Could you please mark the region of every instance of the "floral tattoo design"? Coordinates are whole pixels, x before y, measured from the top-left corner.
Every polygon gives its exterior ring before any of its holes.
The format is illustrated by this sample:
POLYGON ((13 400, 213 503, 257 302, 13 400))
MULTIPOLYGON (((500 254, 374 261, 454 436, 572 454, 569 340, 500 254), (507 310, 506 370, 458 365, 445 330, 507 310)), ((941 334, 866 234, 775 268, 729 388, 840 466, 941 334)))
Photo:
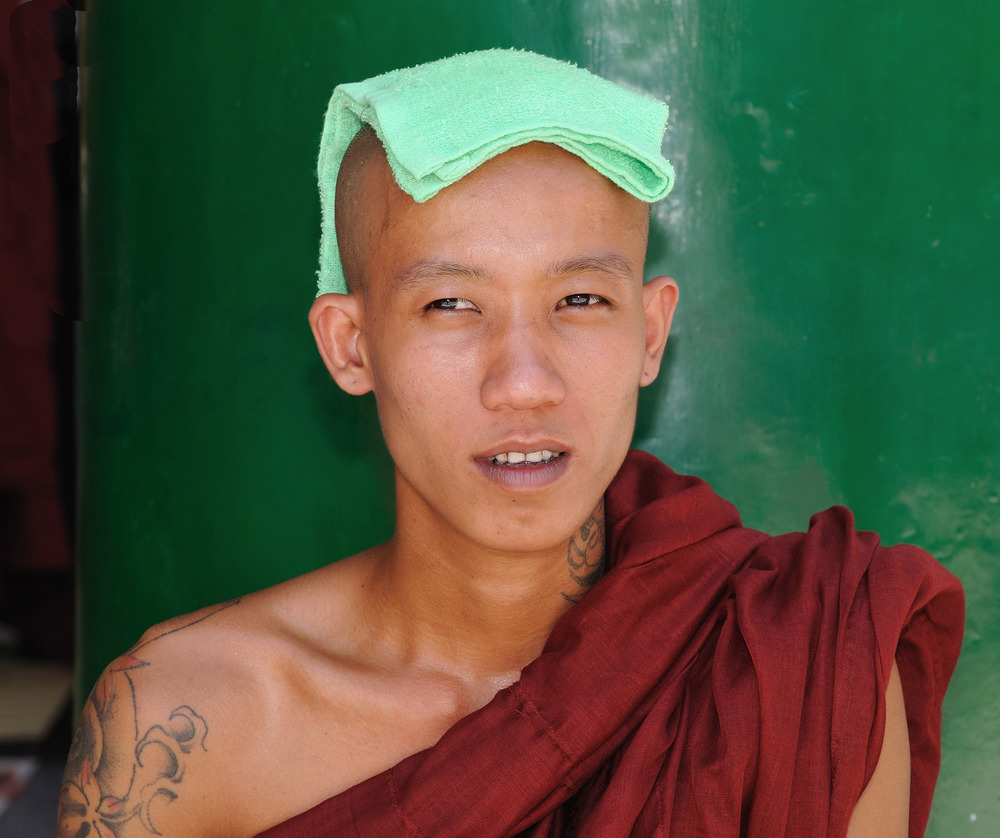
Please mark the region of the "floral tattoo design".
MULTIPOLYGON (((57 838, 121 838, 126 824, 140 824, 147 834, 160 835, 151 812, 154 803, 176 800, 188 760, 207 750, 205 743, 209 729, 204 719, 191 707, 183 705, 173 710, 165 720, 140 734, 137 718, 137 705, 133 674, 150 664, 136 656, 140 646, 110 664, 86 702, 69 756, 60 793, 57 838), (104 736, 112 728, 117 731, 132 730, 134 735, 104 736)), ((226 603, 215 612, 235 603, 226 603)), ((165 633, 172 633, 186 626, 165 633)))

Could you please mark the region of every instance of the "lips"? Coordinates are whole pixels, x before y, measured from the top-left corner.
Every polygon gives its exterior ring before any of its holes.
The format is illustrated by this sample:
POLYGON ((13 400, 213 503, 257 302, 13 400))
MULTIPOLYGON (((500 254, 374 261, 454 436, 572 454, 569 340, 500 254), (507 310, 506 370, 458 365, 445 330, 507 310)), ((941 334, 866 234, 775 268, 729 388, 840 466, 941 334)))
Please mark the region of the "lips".
POLYGON ((536 439, 531 440, 521 439, 509 439, 500 443, 494 449, 474 458, 475 463, 480 471, 490 482, 506 491, 517 492, 534 492, 552 485, 566 472, 571 458, 570 453, 563 445, 554 439, 536 439))

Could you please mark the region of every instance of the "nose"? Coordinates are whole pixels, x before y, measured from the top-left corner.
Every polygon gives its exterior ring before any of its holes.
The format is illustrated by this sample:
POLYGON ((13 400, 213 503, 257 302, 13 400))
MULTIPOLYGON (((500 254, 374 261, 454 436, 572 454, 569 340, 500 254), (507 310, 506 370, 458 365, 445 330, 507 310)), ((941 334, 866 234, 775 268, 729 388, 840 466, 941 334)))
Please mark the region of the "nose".
POLYGON ((484 406, 490 410, 507 409, 523 410, 559 404, 566 396, 565 383, 557 368, 543 325, 536 322, 510 323, 501 331, 495 334, 490 342, 488 362, 481 388, 481 399, 484 406))

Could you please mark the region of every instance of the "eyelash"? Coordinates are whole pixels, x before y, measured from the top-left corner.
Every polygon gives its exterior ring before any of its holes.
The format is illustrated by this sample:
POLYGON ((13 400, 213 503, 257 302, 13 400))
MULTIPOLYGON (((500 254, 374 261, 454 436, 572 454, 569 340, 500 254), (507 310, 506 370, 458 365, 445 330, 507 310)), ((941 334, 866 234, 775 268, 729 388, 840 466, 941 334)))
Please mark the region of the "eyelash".
POLYGON ((560 302, 566 304, 566 307, 574 307, 585 308, 593 305, 606 306, 609 304, 607 300, 595 294, 573 294, 566 297, 560 302), (585 300, 584 304, 580 305, 567 302, 572 299, 585 300))
POLYGON ((425 308, 425 310, 434 310, 451 311, 470 310, 475 309, 475 305, 463 298, 442 298, 431 302, 425 308), (460 303, 468 303, 468 307, 457 308, 457 304, 460 303))
MULTIPOLYGON (((607 300, 597 295, 580 293, 569 295, 560 301, 560 307, 583 308, 594 306, 608 306, 609 304, 607 300), (571 300, 583 301, 581 304, 568 302, 571 300)), ((475 309, 475 305, 463 298, 442 298, 431 302, 426 306, 424 310, 458 311, 475 309), (468 306, 458 307, 457 303, 468 303, 468 306)))

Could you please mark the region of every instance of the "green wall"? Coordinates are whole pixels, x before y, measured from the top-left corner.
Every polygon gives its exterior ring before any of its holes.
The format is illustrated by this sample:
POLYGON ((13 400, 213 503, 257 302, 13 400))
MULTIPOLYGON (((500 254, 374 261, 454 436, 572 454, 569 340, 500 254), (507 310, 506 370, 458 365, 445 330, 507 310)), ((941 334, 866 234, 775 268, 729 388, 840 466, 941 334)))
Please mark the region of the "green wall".
POLYGON ((666 148, 678 171, 678 188, 655 212, 649 272, 673 274, 683 288, 664 376, 642 399, 636 442, 680 469, 704 476, 740 506, 748 523, 773 531, 804 528, 811 512, 835 502, 852 506, 862 527, 928 547, 965 581, 970 605, 965 650, 946 704, 944 764, 929 836, 1000 834, 1000 558, 998 265, 1000 261, 1000 58, 1000 4, 979 0, 802 3, 798 0, 628 0, 351 1, 102 0, 83 13, 86 320, 79 327, 81 462, 81 690, 151 622, 269 584, 357 550, 390 533, 391 479, 371 400, 343 397, 329 381, 313 348, 304 316, 313 295, 318 219, 312 171, 323 111, 333 85, 462 50, 518 45, 568 59, 666 98, 673 112, 666 148))

